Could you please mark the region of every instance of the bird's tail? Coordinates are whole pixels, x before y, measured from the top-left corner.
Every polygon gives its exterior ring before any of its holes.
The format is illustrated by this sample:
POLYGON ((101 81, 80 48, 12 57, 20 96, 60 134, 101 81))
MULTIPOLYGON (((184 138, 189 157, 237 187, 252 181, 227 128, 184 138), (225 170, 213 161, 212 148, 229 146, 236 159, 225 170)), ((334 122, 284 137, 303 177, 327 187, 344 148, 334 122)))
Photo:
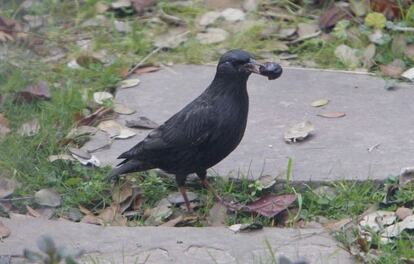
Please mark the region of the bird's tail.
POLYGON ((137 160, 127 160, 127 161, 120 163, 123 164, 115 168, 111 171, 107 177, 108 180, 111 181, 117 180, 118 177, 123 174, 134 172, 143 171, 151 168, 144 163, 144 162, 137 160))

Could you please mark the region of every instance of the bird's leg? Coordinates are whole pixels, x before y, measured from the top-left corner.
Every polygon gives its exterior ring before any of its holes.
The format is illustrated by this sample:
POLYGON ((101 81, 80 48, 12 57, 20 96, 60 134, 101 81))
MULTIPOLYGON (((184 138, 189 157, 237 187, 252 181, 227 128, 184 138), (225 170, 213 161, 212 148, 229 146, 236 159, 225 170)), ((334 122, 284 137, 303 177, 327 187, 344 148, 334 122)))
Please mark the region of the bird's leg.
POLYGON ((180 186, 178 187, 180 192, 182 195, 186 205, 186 209, 187 207, 188 212, 192 212, 192 210, 190 206, 190 203, 187 196, 185 187, 184 186, 180 186))
POLYGON ((176 175, 176 182, 179 190, 183 198, 187 208, 188 212, 192 212, 192 209, 191 209, 189 200, 186 192, 185 183, 187 175, 176 175))
POLYGON ((216 201, 221 202, 222 202, 222 199, 213 188, 209 183, 206 176, 207 173, 208 172, 205 171, 197 173, 197 175, 201 180, 203 185, 206 189, 212 193, 216 200, 216 201))

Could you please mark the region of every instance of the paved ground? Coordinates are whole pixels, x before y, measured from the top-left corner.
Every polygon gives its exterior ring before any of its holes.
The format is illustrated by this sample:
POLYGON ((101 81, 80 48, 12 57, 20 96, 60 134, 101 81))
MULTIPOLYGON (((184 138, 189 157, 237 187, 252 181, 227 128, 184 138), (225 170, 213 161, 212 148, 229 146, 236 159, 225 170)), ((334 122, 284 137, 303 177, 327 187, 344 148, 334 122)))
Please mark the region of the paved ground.
MULTIPOLYGON (((247 175, 256 178, 262 173, 274 175, 283 175, 289 157, 293 157, 293 181, 323 181, 336 179, 384 179, 391 174, 397 174, 403 166, 413 166, 414 146, 414 131, 411 118, 414 111, 414 91, 413 87, 402 88, 395 91, 385 91, 384 80, 366 75, 298 69, 285 69, 283 76, 279 80, 269 81, 261 76, 252 76, 248 84, 250 99, 250 110, 247 131, 241 144, 232 154, 214 168, 213 175, 232 176, 247 175), (298 144, 286 144, 283 139, 284 132, 290 125, 306 120, 312 121, 316 129, 313 136, 306 141, 298 144), (344 111, 346 117, 329 119, 317 116, 318 113, 344 111), (330 103, 325 108, 315 108, 310 106, 311 102, 323 98, 329 99, 330 103), (370 152, 366 149, 378 145, 370 152)), ((201 93, 213 78, 215 68, 207 66, 176 66, 170 69, 147 74, 139 77, 142 82, 138 87, 120 90, 117 95, 117 100, 137 110, 137 115, 143 115, 159 123, 164 121, 201 93)), ((141 130, 137 136, 126 140, 115 140, 110 149, 97 152, 97 157, 105 164, 114 165, 119 154, 131 147, 145 136, 149 131, 141 130)), ((121 121, 134 116, 120 116, 121 121)))
POLYGON ((190 228, 144 227, 127 228, 123 227, 106 227, 63 221, 52 221, 25 217, 12 220, 4 218, 0 218, 3 223, 11 229, 11 235, 0 243, 0 256, 14 255, 14 263, 20 263, 19 258, 24 248, 36 250, 36 239, 43 234, 49 234, 59 246, 65 246, 69 248, 80 248, 86 251, 88 256, 83 263, 115 263, 131 263, 162 264, 166 263, 197 264, 217 263, 222 264, 249 263, 269 263, 270 254, 265 243, 268 241, 276 255, 284 255, 293 260, 304 259, 312 263, 346 264, 353 262, 348 253, 338 247, 336 242, 322 229, 287 229, 267 228, 263 230, 250 233, 240 233, 236 234, 224 227, 190 228))

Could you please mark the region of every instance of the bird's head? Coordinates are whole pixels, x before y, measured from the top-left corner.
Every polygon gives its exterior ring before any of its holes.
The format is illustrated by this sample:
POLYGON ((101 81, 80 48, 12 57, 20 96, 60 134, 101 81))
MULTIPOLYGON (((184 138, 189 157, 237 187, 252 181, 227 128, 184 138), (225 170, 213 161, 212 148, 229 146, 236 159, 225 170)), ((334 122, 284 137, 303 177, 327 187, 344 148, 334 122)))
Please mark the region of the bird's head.
POLYGON ((279 77, 282 73, 282 68, 277 64, 273 63, 271 66, 271 72, 269 66, 257 62, 252 54, 242 50, 230 50, 222 55, 219 61, 217 68, 217 73, 221 75, 230 76, 234 78, 248 78, 251 73, 261 74, 270 78, 268 79, 275 79, 279 77), (273 77, 269 77, 269 72, 273 77))

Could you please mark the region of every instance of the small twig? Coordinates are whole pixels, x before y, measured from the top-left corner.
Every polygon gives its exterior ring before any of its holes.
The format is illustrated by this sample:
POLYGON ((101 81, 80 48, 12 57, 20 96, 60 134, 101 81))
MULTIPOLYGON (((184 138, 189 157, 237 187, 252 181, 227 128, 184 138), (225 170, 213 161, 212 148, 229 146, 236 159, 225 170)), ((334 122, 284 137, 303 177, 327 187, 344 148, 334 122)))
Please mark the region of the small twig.
POLYGON ((34 198, 33 196, 29 196, 27 197, 22 197, 8 198, 4 198, 0 199, 0 202, 17 201, 20 200, 29 200, 34 198))
POLYGON ((381 144, 382 143, 378 143, 368 148, 367 149, 368 152, 372 152, 373 150, 378 148, 381 144))
MULTIPOLYGON (((163 47, 159 46, 161 47, 158 47, 152 51, 147 55, 138 63, 131 69, 128 72, 126 76, 126 78, 133 74, 135 71, 136 70, 141 66, 152 56, 162 49, 163 47)), ((182 37, 190 33, 190 31, 185 31, 187 32, 184 32, 175 36, 168 41, 170 41, 173 39, 177 38, 182 37)))
POLYGON ((155 49, 146 56, 138 63, 131 69, 128 72, 126 76, 127 77, 128 77, 134 73, 135 71, 136 70, 146 62, 149 58, 163 48, 161 47, 159 47, 155 49))

